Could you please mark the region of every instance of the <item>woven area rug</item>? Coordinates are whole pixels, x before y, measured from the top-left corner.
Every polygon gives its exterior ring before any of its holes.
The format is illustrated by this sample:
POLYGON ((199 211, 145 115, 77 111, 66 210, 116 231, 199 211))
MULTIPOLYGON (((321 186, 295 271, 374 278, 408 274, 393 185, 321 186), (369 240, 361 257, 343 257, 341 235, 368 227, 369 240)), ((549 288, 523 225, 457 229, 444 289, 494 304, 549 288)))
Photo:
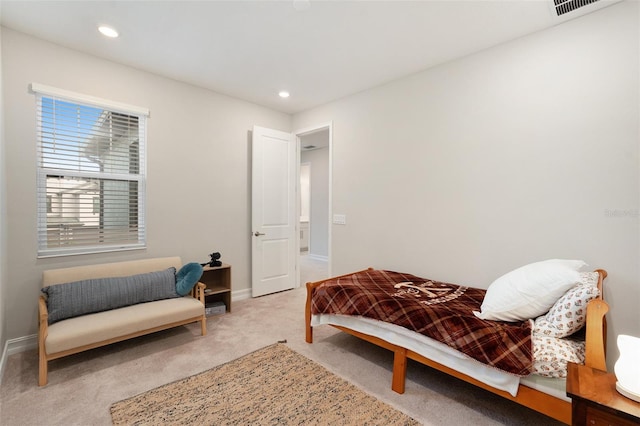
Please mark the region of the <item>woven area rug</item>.
POLYGON ((419 425, 416 421, 373 397, 314 362, 281 344, 275 344, 204 372, 116 403, 111 406, 111 414, 114 425, 154 425, 167 424, 190 425, 327 425, 419 425))

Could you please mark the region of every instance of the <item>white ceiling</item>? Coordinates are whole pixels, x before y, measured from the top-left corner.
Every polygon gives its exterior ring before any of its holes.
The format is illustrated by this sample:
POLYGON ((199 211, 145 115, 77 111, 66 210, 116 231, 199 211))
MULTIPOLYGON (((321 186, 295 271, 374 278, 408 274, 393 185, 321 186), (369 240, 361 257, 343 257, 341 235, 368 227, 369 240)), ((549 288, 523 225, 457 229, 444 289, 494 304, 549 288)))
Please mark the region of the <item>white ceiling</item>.
POLYGON ((302 151, 307 151, 316 149, 327 148, 329 145, 329 128, 324 128, 324 129, 300 136, 300 143, 302 151))
POLYGON ((494 0, 350 1, 300 0, 290 1, 30 1, 0 0, 0 22, 4 26, 81 51, 289 113, 296 113, 322 104, 560 23, 617 1, 604 0, 559 18, 554 15, 553 0, 494 0), (96 31, 98 24, 109 24, 121 32, 118 39, 107 39, 96 31), (283 100, 277 95, 280 90, 290 90, 291 97, 283 100))

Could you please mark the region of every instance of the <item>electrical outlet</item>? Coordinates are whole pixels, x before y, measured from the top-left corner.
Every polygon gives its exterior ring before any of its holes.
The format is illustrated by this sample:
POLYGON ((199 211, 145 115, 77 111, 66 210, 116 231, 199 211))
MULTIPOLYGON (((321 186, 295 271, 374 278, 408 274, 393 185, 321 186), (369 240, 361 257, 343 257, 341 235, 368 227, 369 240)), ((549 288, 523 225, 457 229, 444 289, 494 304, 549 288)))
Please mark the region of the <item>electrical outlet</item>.
POLYGON ((334 214, 333 217, 333 224, 342 225, 346 225, 346 215, 342 214, 334 214))

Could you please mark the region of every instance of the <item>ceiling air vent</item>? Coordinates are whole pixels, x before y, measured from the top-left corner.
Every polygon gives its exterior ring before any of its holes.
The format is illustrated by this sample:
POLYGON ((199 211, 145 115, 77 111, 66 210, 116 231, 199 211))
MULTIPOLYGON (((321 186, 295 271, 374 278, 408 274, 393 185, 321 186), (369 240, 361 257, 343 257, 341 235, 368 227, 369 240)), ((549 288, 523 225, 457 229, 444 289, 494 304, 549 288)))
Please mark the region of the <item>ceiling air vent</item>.
POLYGON ((306 150, 311 150, 316 148, 316 146, 311 144, 309 145, 303 146, 303 149, 306 150))
POLYGON ((554 0, 555 9, 557 14, 557 16, 561 16, 567 13, 575 10, 587 5, 588 5, 596 2, 600 0, 554 0))

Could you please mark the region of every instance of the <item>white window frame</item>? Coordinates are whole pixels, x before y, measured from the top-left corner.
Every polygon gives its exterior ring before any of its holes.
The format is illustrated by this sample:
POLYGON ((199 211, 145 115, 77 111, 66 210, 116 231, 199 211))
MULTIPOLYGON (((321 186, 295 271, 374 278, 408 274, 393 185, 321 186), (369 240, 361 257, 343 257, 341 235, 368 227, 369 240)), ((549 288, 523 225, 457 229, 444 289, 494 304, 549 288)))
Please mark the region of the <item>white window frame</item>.
POLYGON ((146 217, 145 213, 146 189, 146 163, 147 129, 146 122, 149 115, 149 109, 112 101, 56 88, 36 83, 31 83, 31 91, 36 95, 37 107, 37 162, 37 243, 38 247, 37 256, 39 258, 142 249, 146 249, 146 217), (95 172, 81 172, 44 167, 42 155, 41 122, 39 117, 42 105, 41 101, 43 97, 74 103, 79 105, 97 107, 107 111, 129 115, 138 117, 138 129, 139 169, 138 173, 126 175, 100 172, 98 179, 105 180, 112 178, 136 181, 138 186, 137 236, 137 242, 133 243, 106 244, 66 247, 48 247, 47 238, 47 175, 53 175, 58 174, 70 177, 89 178, 96 179, 95 172))

